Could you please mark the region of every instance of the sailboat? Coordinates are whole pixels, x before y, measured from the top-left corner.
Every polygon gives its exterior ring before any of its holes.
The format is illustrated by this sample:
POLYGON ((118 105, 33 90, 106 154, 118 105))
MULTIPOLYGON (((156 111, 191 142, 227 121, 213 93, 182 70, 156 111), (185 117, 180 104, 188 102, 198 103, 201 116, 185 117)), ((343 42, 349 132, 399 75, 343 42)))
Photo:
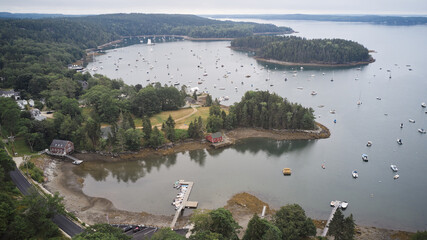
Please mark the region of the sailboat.
POLYGON ((154 43, 152 43, 151 39, 148 39, 147 41, 147 45, 154 45, 154 43))

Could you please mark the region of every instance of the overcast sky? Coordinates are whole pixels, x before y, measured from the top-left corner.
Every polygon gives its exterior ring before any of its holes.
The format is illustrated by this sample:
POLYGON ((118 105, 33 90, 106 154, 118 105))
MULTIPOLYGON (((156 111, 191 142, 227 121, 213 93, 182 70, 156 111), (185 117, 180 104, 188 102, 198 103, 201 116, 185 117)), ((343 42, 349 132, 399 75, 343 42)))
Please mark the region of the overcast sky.
POLYGON ((45 0, 0 0, 0 12, 27 13, 51 13, 74 14, 129 13, 133 12, 144 13, 175 13, 198 14, 225 14, 240 13, 244 14, 257 13, 268 14, 291 13, 324 14, 401 14, 427 15, 427 0, 150 0, 45 0))

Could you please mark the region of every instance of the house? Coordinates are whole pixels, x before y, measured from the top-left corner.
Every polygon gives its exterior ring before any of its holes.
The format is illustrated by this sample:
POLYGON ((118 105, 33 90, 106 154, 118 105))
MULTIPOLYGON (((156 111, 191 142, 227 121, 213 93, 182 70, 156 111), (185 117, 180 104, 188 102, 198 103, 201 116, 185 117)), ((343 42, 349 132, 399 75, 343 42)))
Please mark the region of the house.
POLYGON ((184 101, 188 103, 189 104, 196 104, 196 100, 194 98, 190 97, 185 97, 184 101))
POLYGON ((14 97, 15 101, 16 100, 20 99, 20 93, 18 92, 13 91, 15 90, 0 90, 0 97, 2 97, 9 98, 14 97))
POLYGON ((46 118, 46 116, 41 115, 41 113, 39 109, 35 108, 30 110, 31 115, 35 120, 40 121, 45 120, 46 118))
POLYGON ((74 150, 74 146, 72 142, 71 141, 54 139, 51 144, 50 147, 50 152, 54 154, 61 155, 65 155, 73 152, 74 150))
POLYGON ((212 134, 211 134, 207 136, 206 137, 206 138, 209 142, 214 143, 222 142, 223 140, 222 134, 221 132, 217 132, 212 134))

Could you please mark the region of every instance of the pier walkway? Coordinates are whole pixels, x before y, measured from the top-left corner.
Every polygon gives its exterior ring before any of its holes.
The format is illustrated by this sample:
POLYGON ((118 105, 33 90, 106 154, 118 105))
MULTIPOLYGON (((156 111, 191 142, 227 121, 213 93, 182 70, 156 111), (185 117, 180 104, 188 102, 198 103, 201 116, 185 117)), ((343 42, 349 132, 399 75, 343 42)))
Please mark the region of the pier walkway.
POLYGON ((325 228, 324 228, 321 236, 324 237, 326 237, 326 235, 329 229, 329 225, 334 216, 335 213, 338 208, 341 207, 341 203, 343 202, 336 200, 334 205, 334 208, 333 208, 331 213, 326 224, 325 228))
POLYGON ((170 226, 171 230, 172 229, 174 228, 177 221, 182 212, 183 212, 184 208, 197 208, 198 202, 188 201, 192 188, 194 184, 193 182, 189 182, 182 180, 180 180, 179 183, 181 186, 184 185, 188 185, 188 188, 184 195, 183 200, 180 206, 176 211, 176 213, 170 226))

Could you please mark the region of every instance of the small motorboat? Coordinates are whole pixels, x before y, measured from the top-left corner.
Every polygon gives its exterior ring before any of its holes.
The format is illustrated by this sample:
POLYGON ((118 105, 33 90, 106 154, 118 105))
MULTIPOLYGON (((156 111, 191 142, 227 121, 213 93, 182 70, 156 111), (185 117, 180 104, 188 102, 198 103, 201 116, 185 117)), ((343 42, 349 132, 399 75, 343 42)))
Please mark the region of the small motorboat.
POLYGON ((348 202, 344 201, 340 203, 342 204, 339 206, 343 209, 346 209, 348 206, 348 202))
POLYGON ((418 132, 423 134, 427 133, 425 132, 427 131, 422 128, 421 128, 417 130, 419 131, 418 132))
POLYGON ((322 169, 325 169, 325 165, 323 164, 321 165, 322 169))
POLYGON ((400 128, 403 128, 403 123, 401 123, 400 126, 400 128))
POLYGON ((424 102, 422 102, 421 105, 424 109, 425 108, 427 107, 427 104, 424 102))
POLYGON ((409 119, 409 122, 414 123, 415 123, 415 120, 411 119, 409 119))
POLYGON ((330 110, 331 115, 332 114, 335 114, 336 112, 336 111, 332 109, 333 110, 330 110))
POLYGON ((376 97, 377 100, 381 100, 381 97, 376 97))
POLYGON ((353 172, 352 170, 352 177, 354 178, 358 178, 358 173, 355 169, 353 172))
POLYGON ((398 179, 399 177, 399 175, 397 174, 396 175, 395 174, 393 178, 395 179, 398 179))
POLYGON ((284 176, 285 175, 291 175, 291 169, 289 168, 283 168, 282 172, 284 176))
POLYGON ((368 141, 366 145, 367 147, 371 147, 372 145, 372 141, 368 141))
POLYGON ((311 94, 313 96, 317 95, 317 92, 316 91, 312 91, 311 94))
POLYGON ((335 206, 336 201, 331 201, 330 206, 333 207, 335 206))
POLYGON ((368 161, 368 155, 366 154, 362 154, 362 160, 364 161, 368 161))
POLYGON ((401 139, 397 139, 397 143, 400 145, 404 144, 403 143, 401 139))
POLYGON ((396 165, 392 165, 390 166, 393 172, 397 172, 398 170, 397 166, 396 165))

